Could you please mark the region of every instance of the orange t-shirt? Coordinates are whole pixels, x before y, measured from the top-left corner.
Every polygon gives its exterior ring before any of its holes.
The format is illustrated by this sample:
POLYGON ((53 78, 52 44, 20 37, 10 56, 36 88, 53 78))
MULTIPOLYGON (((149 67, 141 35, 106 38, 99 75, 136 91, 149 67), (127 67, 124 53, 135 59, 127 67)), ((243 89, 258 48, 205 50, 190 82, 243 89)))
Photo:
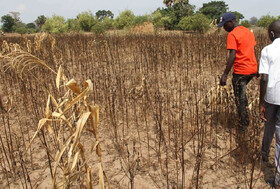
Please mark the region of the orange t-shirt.
POLYGON ((236 27, 228 34, 227 39, 227 49, 229 50, 231 49, 236 50, 236 57, 234 63, 234 73, 237 74, 248 75, 252 74, 257 73, 258 68, 257 61, 255 55, 254 46, 255 48, 256 43, 254 35, 248 28, 241 26, 237 26, 239 27, 236 27))

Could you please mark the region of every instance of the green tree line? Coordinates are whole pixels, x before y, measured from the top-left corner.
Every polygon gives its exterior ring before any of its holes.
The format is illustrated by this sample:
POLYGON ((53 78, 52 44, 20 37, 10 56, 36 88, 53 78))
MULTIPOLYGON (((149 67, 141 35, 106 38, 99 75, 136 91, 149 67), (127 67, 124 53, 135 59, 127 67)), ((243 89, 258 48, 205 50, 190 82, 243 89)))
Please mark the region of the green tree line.
POLYGON ((66 19, 62 16, 54 15, 50 17, 46 17, 43 15, 38 16, 34 22, 25 24, 18 18, 12 17, 14 16, 9 14, 1 16, 1 22, 2 24, 1 29, 3 32, 32 33, 43 31, 54 33, 75 32, 87 32, 102 33, 108 30, 117 29, 128 29, 135 26, 140 25, 146 22, 152 22, 155 28, 155 29, 162 28, 166 30, 178 30, 191 31, 206 32, 210 27, 211 23, 217 24, 221 15, 224 13, 229 11, 234 13, 241 25, 248 27, 257 26, 266 28, 273 21, 280 18, 280 16, 276 17, 268 15, 263 16, 259 19, 253 17, 249 20, 243 20, 244 18, 243 14, 233 10, 229 10, 228 5, 223 1, 211 1, 207 3, 204 3, 202 7, 195 11, 195 6, 190 4, 188 0, 164 0, 163 2, 165 6, 164 8, 159 8, 150 14, 137 16, 130 10, 125 10, 122 12, 115 18, 113 13, 109 10, 99 10, 94 14, 90 11, 81 12, 74 18, 70 19, 66 19))

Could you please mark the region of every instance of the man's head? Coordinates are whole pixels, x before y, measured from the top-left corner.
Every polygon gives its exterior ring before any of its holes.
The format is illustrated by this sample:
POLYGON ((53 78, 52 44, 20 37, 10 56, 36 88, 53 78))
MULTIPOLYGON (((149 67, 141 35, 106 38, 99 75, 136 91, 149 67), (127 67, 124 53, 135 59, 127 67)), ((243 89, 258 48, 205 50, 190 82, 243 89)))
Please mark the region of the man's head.
POLYGON ((226 12, 228 13, 223 14, 220 19, 220 24, 219 22, 218 27, 224 27, 224 29, 228 32, 230 32, 238 25, 236 21, 236 16, 232 13, 230 12, 226 12))
POLYGON ((280 38, 280 20, 277 20, 275 21, 270 24, 268 29, 269 37, 271 40, 272 41, 273 41, 277 38, 280 38))

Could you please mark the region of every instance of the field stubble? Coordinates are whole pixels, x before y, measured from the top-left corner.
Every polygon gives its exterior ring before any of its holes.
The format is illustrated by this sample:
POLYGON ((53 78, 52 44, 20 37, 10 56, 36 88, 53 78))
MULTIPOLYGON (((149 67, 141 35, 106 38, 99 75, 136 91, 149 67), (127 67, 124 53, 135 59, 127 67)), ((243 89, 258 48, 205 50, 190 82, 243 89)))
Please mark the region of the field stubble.
MULTIPOLYGON (((224 88, 218 86, 219 77, 225 65, 227 55, 226 46, 226 36, 217 34, 207 35, 194 34, 188 35, 131 35, 123 36, 59 35, 53 36, 45 34, 28 37, 20 37, 0 38, 3 56, 20 49, 33 55, 44 62, 50 68, 56 71, 61 67, 66 78, 74 78, 78 83, 90 79, 92 83, 92 92, 87 98, 89 102, 99 105, 100 121, 98 131, 102 148, 103 169, 109 179, 104 181, 106 188, 223 188, 266 188, 264 180, 265 174, 261 169, 259 154, 263 127, 258 118, 258 80, 254 79, 249 85, 248 90, 250 106, 251 122, 247 138, 249 150, 239 149, 235 141, 236 133, 235 129, 237 121, 231 86, 224 88)), ((9 67, 6 59, 1 58, 1 96, 4 108, 7 112, 1 112, 1 149, 0 153, 1 163, 1 186, 13 188, 51 188, 56 151, 59 149, 53 134, 48 133, 48 128, 43 128, 26 153, 24 153, 36 130, 39 120, 45 117, 46 105, 49 94, 62 103, 64 93, 57 89, 55 75, 43 66, 30 67, 32 66, 20 67, 21 73, 15 68, 9 67)), ((87 164, 91 166, 92 185, 101 189, 98 154, 91 154, 87 164)), ((85 148, 85 153, 90 151, 91 146, 88 141, 95 140, 88 130, 81 134, 80 142, 85 148)), ((66 186, 77 188, 90 187, 81 174, 66 186)), ((256 33, 258 57, 260 51, 268 42, 265 35, 256 33)), ((84 165, 82 159, 79 155, 76 170, 81 171, 84 165)), ((67 159, 66 155, 61 158, 61 169, 67 159)), ((63 133, 61 140, 65 140, 63 133)), ((56 174, 63 175, 63 171, 56 174)))

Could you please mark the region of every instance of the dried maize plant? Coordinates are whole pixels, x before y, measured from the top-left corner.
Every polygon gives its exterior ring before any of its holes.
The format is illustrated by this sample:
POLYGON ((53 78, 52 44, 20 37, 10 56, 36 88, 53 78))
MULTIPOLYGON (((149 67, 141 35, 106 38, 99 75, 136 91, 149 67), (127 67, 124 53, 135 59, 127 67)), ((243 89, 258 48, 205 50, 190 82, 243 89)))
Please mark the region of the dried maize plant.
POLYGON ((53 166, 51 171, 53 180, 53 188, 67 188, 73 186, 79 186, 83 188, 84 184, 88 188, 93 188, 92 173, 89 159, 93 156, 92 152, 95 150, 98 158, 99 180, 100 188, 104 188, 104 175, 102 163, 101 145, 99 139, 98 129, 99 123, 99 109, 97 105, 89 105, 86 100, 93 90, 93 86, 90 80, 84 81, 82 89, 73 78, 68 83, 62 73, 62 69, 60 66, 56 79, 57 89, 60 90, 60 82, 62 78, 65 95, 60 99, 56 100, 53 95, 49 94, 46 107, 46 116, 39 121, 37 130, 32 138, 29 147, 42 130, 46 129, 48 134, 54 141, 53 141, 47 145, 56 147, 48 149, 50 152, 53 166), (95 136, 84 139, 86 133, 95 136), (91 149, 86 149, 89 143, 91 139, 91 149))
MULTIPOLYGON (((50 160, 50 172, 53 179, 53 188, 64 188, 72 186, 80 186, 82 189, 85 184, 89 188, 93 188, 92 172, 89 163, 93 163, 89 160, 93 158, 93 151, 96 150, 96 156, 99 173, 99 178, 100 188, 104 188, 104 175, 102 163, 101 146, 99 139, 98 129, 99 121, 99 106, 87 104, 87 99, 93 90, 93 86, 90 80, 85 81, 81 89, 73 78, 68 83, 62 71, 61 66, 57 72, 52 69, 43 61, 31 54, 20 49, 18 45, 14 45, 11 51, 2 57, 4 65, 7 69, 13 70, 24 80, 26 76, 31 76, 35 69, 43 67, 52 73, 57 75, 56 80, 56 86, 59 94, 65 92, 63 96, 57 100, 54 97, 54 95, 49 94, 45 111, 46 117, 40 120, 37 129, 26 150, 29 150, 36 137, 44 138, 46 150, 50 160), (90 139, 92 142, 91 149, 86 149, 84 143, 88 144, 90 139), (59 88, 62 81, 64 86, 59 88), (83 138, 90 135, 94 137, 83 138), (48 135, 45 135, 45 130, 47 131, 48 135)), ((45 91, 49 90, 42 85, 45 91)), ((109 189, 110 186, 108 181, 109 189)))
POLYGON ((19 44, 16 43, 12 43, 8 44, 8 42, 4 40, 2 43, 2 48, 0 54, 0 60, 1 60, 8 54, 15 51, 19 51, 21 50, 21 46, 20 48, 19 44))
POLYGON ((252 111, 255 105, 255 107, 257 107, 259 103, 259 98, 255 97, 257 98, 252 99, 254 100, 250 102, 252 103, 249 103, 248 107, 250 111, 252 111))
POLYGON ((32 46, 33 46, 31 41, 29 40, 28 39, 26 44, 27 48, 27 52, 30 53, 32 52, 32 46))
POLYGON ((59 65, 63 64, 63 61, 59 62, 56 56, 58 55, 59 50, 56 45, 56 40, 52 35, 45 33, 41 33, 43 34, 36 34, 32 45, 31 44, 27 42, 26 47, 27 45, 27 50, 31 50, 29 51, 32 52, 38 57, 43 60, 50 65, 54 66, 57 70, 59 66, 59 65))
POLYGON ((227 86, 221 86, 217 84, 217 86, 212 87, 207 93, 204 98, 200 99, 199 103, 200 105, 204 103, 206 103, 207 108, 208 107, 211 105, 213 106, 218 105, 223 105, 225 106, 231 104, 231 105, 234 104, 234 97, 232 93, 230 88, 227 86))
POLYGON ((4 56, 3 59, 6 64, 5 65, 7 68, 11 68, 15 70, 16 70, 17 74, 22 78, 24 73, 25 74, 31 74, 31 70, 32 71, 39 66, 42 66, 46 68, 52 72, 55 73, 57 73, 46 64, 41 60, 35 56, 29 53, 19 49, 15 47, 12 51, 4 56))
POLYGON ((4 54, 10 51, 10 48, 7 42, 7 41, 4 40, 2 43, 2 45, 1 50, 2 48, 0 56, 2 56, 2 54, 4 54))
POLYGON ((42 47, 43 43, 47 41, 51 41, 51 45, 52 51, 55 45, 55 38, 49 34, 45 33, 42 34, 36 34, 34 40, 34 47, 36 51, 39 51, 42 47))

